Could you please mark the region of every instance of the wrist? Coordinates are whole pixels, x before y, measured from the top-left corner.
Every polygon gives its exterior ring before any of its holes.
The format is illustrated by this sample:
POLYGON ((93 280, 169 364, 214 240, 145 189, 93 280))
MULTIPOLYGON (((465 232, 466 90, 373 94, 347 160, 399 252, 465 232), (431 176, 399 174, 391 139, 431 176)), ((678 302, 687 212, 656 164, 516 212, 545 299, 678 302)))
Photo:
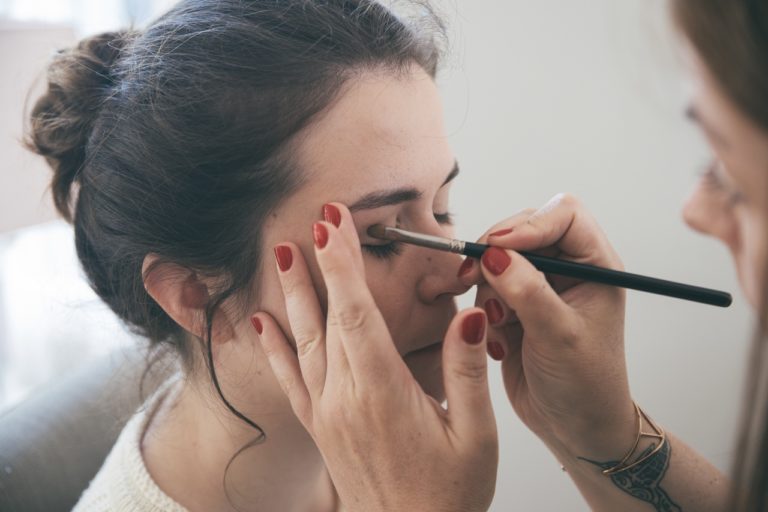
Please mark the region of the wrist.
POLYGON ((585 459, 597 461, 618 461, 625 457, 635 444, 639 432, 638 417, 634 403, 630 400, 616 409, 610 419, 602 419, 598 421, 570 421, 566 427, 552 430, 545 436, 541 436, 543 441, 558 458, 563 466, 567 468, 580 464, 585 459))

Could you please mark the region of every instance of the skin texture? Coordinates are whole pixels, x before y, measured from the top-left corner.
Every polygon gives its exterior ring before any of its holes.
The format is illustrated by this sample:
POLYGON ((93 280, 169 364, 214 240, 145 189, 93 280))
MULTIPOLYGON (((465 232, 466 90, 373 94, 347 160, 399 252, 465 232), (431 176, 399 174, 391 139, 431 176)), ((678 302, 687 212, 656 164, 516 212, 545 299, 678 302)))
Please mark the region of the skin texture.
MULTIPOLYGON (((624 292, 607 287, 555 279, 548 281, 515 251, 529 250, 621 270, 621 262, 598 226, 577 199, 561 194, 541 208, 525 210, 491 227, 479 240, 500 248, 461 276, 459 284, 441 269, 458 270, 458 262, 450 256, 410 247, 394 262, 366 265, 366 279, 382 315, 377 332, 393 331, 393 345, 401 355, 421 345, 415 341, 435 334, 416 320, 402 333, 400 323, 411 319, 409 312, 426 304, 445 327, 453 312, 440 299, 477 284, 477 305, 484 308, 490 298, 497 300, 501 309, 486 336, 502 348, 502 373, 510 402, 525 424, 542 439, 565 468, 593 510, 672 510, 725 511, 729 482, 713 466, 669 432, 669 447, 626 482, 605 477, 599 470, 622 457, 635 438, 637 426, 624 360, 624 292), (388 276, 414 293, 394 298, 379 278, 386 272, 378 265, 387 266, 388 276), (513 229, 502 236, 490 236, 501 229, 513 229)), ((362 186, 349 160, 361 146, 356 163, 367 170, 380 155, 367 145, 378 140, 381 153, 400 156, 391 168, 383 165, 365 175, 364 185, 386 187, 397 181, 419 184, 429 201, 414 201, 413 207, 354 220, 360 235, 365 224, 381 222, 428 233, 444 233, 431 215, 439 212, 434 200, 453 160, 442 136, 424 136, 425 131, 402 134, 427 120, 415 114, 430 104, 426 96, 413 95, 421 100, 391 109, 386 92, 370 90, 365 97, 382 101, 368 119, 370 125, 400 115, 414 117, 385 131, 361 129, 354 116, 343 118, 359 130, 328 130, 326 138, 308 136, 299 146, 299 156, 324 177, 309 180, 318 192, 287 201, 270 227, 274 243, 285 242, 288 218, 319 216, 321 190, 334 190, 340 204, 355 200, 338 195, 362 186), (347 151, 334 153, 333 146, 346 144, 347 151), (322 185, 325 176, 337 177, 322 185)), ((684 207, 684 218, 693 229, 720 239, 731 251, 747 298, 756 305, 766 241, 768 137, 728 100, 709 73, 693 58, 693 74, 699 86, 693 100, 696 121, 702 126, 713 151, 714 171, 703 178, 684 207)), ((312 350, 295 357, 273 340, 297 326, 286 320, 281 308, 267 309, 279 287, 275 275, 265 271, 261 306, 272 315, 264 318, 271 362, 302 421, 321 448, 322 459, 308 438, 305 451, 294 447, 298 459, 309 463, 296 470, 322 475, 323 457, 344 485, 357 478, 361 486, 347 485, 344 492, 351 503, 363 503, 367 495, 379 506, 400 502, 375 490, 403 488, 386 484, 398 481, 414 459, 406 455, 417 445, 391 443, 374 458, 348 456, 372 448, 361 441, 392 417, 369 414, 363 422, 346 421, 342 430, 329 429, 331 414, 311 396, 320 388, 301 362, 312 350)), ((250 344, 223 341, 217 352, 217 362, 228 370, 227 390, 242 390, 235 403, 253 417, 272 380, 252 387, 254 373, 267 374, 263 355, 251 352, 250 344), (256 369, 241 370, 248 355, 256 369)), ((432 434, 421 432, 422 439, 433 439, 445 427, 422 420, 439 411, 433 407, 415 407, 415 425, 434 425, 432 434)), ((435 398, 443 398, 434 386, 440 372, 416 368, 409 364, 415 376, 435 398)), ((318 309, 323 310, 325 290, 313 259, 305 258, 318 295, 318 309)), ((444 482, 424 479, 419 487, 423 496, 439 496, 444 482)), ((470 479, 451 482, 457 496, 465 496, 478 482, 470 479)), ((312 252, 308 237, 291 241, 304 257, 312 252)), ((378 311, 368 307, 357 323, 368 326, 378 311)), ((247 339, 242 322, 233 326, 234 340, 247 339)), ((249 466, 251 481, 259 482, 258 461, 249 466)), ((306 340, 332 339, 331 324, 322 336, 308 336, 306 340)), ((478 468, 476 459, 463 459, 470 470, 478 468)), ((377 399, 385 401, 373 410, 387 410, 386 393, 377 399)), ((644 439, 639 450, 649 450, 653 442, 644 439)), ((403 394, 394 394, 389 405, 403 400, 403 394)), ((331 112, 343 113, 344 98, 331 112)), ((272 484, 282 491, 288 489, 283 480, 272 484)), ((462 374, 446 372, 447 383, 462 374)), ((346 269, 353 278, 356 265, 346 269)), ((479 446, 475 438, 465 446, 479 446)))
MULTIPOLYGON (((263 238, 264 263, 255 292, 259 299, 242 319, 225 307, 214 319, 214 354, 216 369, 225 396, 236 408, 264 429, 268 442, 240 454, 228 472, 227 484, 232 500, 227 500, 222 483, 226 465, 236 451, 258 434, 223 408, 212 390, 207 373, 200 364, 154 417, 143 440, 144 457, 150 472, 164 492, 191 510, 234 510, 232 503, 240 510, 322 511, 335 509, 337 499, 321 452, 296 416, 271 369, 248 317, 258 311, 265 312, 275 328, 292 336, 278 270, 271 255, 274 245, 290 243, 297 254, 313 254, 312 223, 322 219, 322 206, 327 203, 353 204, 368 194, 405 188, 418 190, 420 197, 407 202, 353 213, 353 223, 361 244, 382 244, 364 234, 369 225, 383 223, 443 236, 451 234, 451 226, 438 222, 447 211, 449 184, 444 183, 456 164, 443 129, 442 107, 434 82, 419 67, 413 67, 400 73, 375 69, 359 73, 321 117, 294 140, 290 151, 305 177, 301 188, 279 206, 265 224, 263 238)), ((405 246, 399 255, 385 261, 362 251, 365 281, 392 335, 390 342, 415 378, 414 387, 433 404, 444 400, 441 346, 415 354, 415 350, 441 342, 456 311, 454 296, 468 289, 456 278, 460 257, 405 246)), ((202 312, 207 296, 206 283, 183 269, 167 265, 145 284, 152 297, 190 334, 200 336, 204 328, 202 312)), ((327 309, 325 285, 315 258, 306 258, 308 275, 316 287, 321 311, 327 309)), ((492 474, 488 481, 495 483, 496 454, 492 448, 486 462, 492 474)), ((495 423, 491 421, 490 444, 495 447, 495 423)))
POLYGON ((485 338, 486 322, 485 313, 475 308, 455 316, 446 334, 442 355, 448 410, 421 390, 395 348, 385 322, 365 284, 360 244, 347 208, 337 203, 330 207, 338 209, 337 222, 315 224, 316 256, 327 290, 328 314, 323 314, 302 253, 291 246, 296 257, 290 269, 283 265, 280 274, 292 331, 297 343, 296 352, 272 318, 262 312, 255 317, 255 326, 271 364, 296 413, 318 445, 343 504, 351 510, 382 512, 394 510, 449 511, 486 511, 493 495, 498 453, 496 431, 488 387, 485 338))
POLYGON ((713 173, 703 178, 691 195, 684 207, 683 214, 688 225, 695 230, 718 239, 730 249, 744 294, 754 309, 758 304, 767 244, 765 212, 768 207, 768 135, 739 111, 721 91, 705 66, 694 55, 691 60, 696 86, 692 102, 692 116, 704 132, 716 162, 713 173))

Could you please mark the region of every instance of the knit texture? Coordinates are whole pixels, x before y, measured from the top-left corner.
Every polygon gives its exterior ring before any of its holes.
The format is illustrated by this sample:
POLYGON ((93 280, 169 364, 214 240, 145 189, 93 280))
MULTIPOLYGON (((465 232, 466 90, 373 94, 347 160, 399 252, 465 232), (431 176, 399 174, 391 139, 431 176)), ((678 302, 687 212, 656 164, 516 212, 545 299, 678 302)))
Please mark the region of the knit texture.
POLYGON ((181 376, 176 374, 162 385, 127 423, 101 468, 74 508, 72 512, 187 512, 187 510, 169 497, 154 482, 147 469, 141 453, 141 442, 149 422, 170 389, 181 376))

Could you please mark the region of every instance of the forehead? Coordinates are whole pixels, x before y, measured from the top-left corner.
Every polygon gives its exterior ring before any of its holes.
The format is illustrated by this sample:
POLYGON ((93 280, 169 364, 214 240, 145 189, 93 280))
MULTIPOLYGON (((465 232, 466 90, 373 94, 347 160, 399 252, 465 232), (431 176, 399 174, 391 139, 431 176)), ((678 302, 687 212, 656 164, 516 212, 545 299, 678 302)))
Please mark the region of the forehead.
POLYGON ((438 91, 431 77, 416 65, 398 74, 383 70, 366 72, 349 81, 337 101, 314 123, 302 135, 296 153, 297 163, 305 174, 305 193, 349 204, 363 193, 376 189, 409 186, 424 189, 432 187, 433 182, 440 181, 438 187, 453 164, 453 157, 444 132, 442 108, 438 91))
POLYGON ((691 58, 694 80, 694 99, 695 105, 707 122, 717 129, 737 151, 747 152, 766 145, 768 141, 768 135, 761 130, 745 115, 738 108, 725 92, 704 63, 698 56, 691 58))

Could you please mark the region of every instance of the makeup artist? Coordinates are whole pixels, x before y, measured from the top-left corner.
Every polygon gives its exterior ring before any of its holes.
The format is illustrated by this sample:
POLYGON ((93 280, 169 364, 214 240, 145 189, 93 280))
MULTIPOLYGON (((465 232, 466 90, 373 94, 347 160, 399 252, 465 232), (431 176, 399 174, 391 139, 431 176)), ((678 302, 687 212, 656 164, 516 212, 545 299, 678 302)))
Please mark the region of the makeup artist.
MULTIPOLYGON (((731 251, 743 291, 755 310, 757 328, 748 376, 746 407, 732 481, 652 418, 652 413, 633 401, 627 378, 624 349, 625 292, 621 289, 554 278, 548 280, 515 251, 536 250, 546 255, 621 270, 621 260, 584 206, 570 195, 557 196, 542 208, 524 211, 490 228, 480 241, 496 246, 485 253, 481 261, 467 259, 458 273, 464 285, 477 285, 477 304, 488 313, 488 351, 501 365, 509 401, 523 422, 544 441, 595 511, 768 511, 768 427, 766 417, 768 354, 766 350, 768 235, 768 3, 764 0, 671 0, 671 12, 690 52, 692 74, 698 86, 688 114, 704 132, 712 149, 712 164, 682 210, 689 227, 720 239, 731 251)), ((309 426, 330 467, 360 475, 358 488, 354 490, 365 510, 385 510, 372 488, 398 494, 397 465, 405 467, 420 456, 433 456, 435 468, 450 462, 416 442, 391 443, 384 449, 355 458, 336 457, 351 446, 363 447, 371 432, 385 432, 390 425, 420 424, 418 408, 379 408, 379 401, 351 403, 344 416, 356 419, 327 427, 338 418, 315 419, 309 426)), ((306 380, 305 364, 314 347, 299 348, 301 367, 277 336, 261 337, 271 361, 295 408, 318 410, 310 397, 318 384, 306 380)), ((374 305, 365 301, 354 304, 356 338, 348 343, 371 344, 386 337, 374 305)), ((450 416, 452 382, 468 378, 485 390, 485 365, 478 363, 463 368, 473 368, 472 373, 445 372, 450 416)), ((428 497, 477 483, 456 478, 436 484, 434 478, 419 485, 419 492, 428 497)), ((444 359, 464 357, 459 331, 455 325, 444 349, 444 359)), ((382 380, 393 400, 403 399, 399 383, 382 380)), ((442 426, 434 424, 436 432, 414 432, 421 439, 442 435, 442 426)), ((417 510, 467 510, 432 501, 436 506, 417 510)), ((477 416, 474 426, 482 430, 489 414, 477 416)), ((387 360, 382 360, 374 374, 387 375, 387 360)))

